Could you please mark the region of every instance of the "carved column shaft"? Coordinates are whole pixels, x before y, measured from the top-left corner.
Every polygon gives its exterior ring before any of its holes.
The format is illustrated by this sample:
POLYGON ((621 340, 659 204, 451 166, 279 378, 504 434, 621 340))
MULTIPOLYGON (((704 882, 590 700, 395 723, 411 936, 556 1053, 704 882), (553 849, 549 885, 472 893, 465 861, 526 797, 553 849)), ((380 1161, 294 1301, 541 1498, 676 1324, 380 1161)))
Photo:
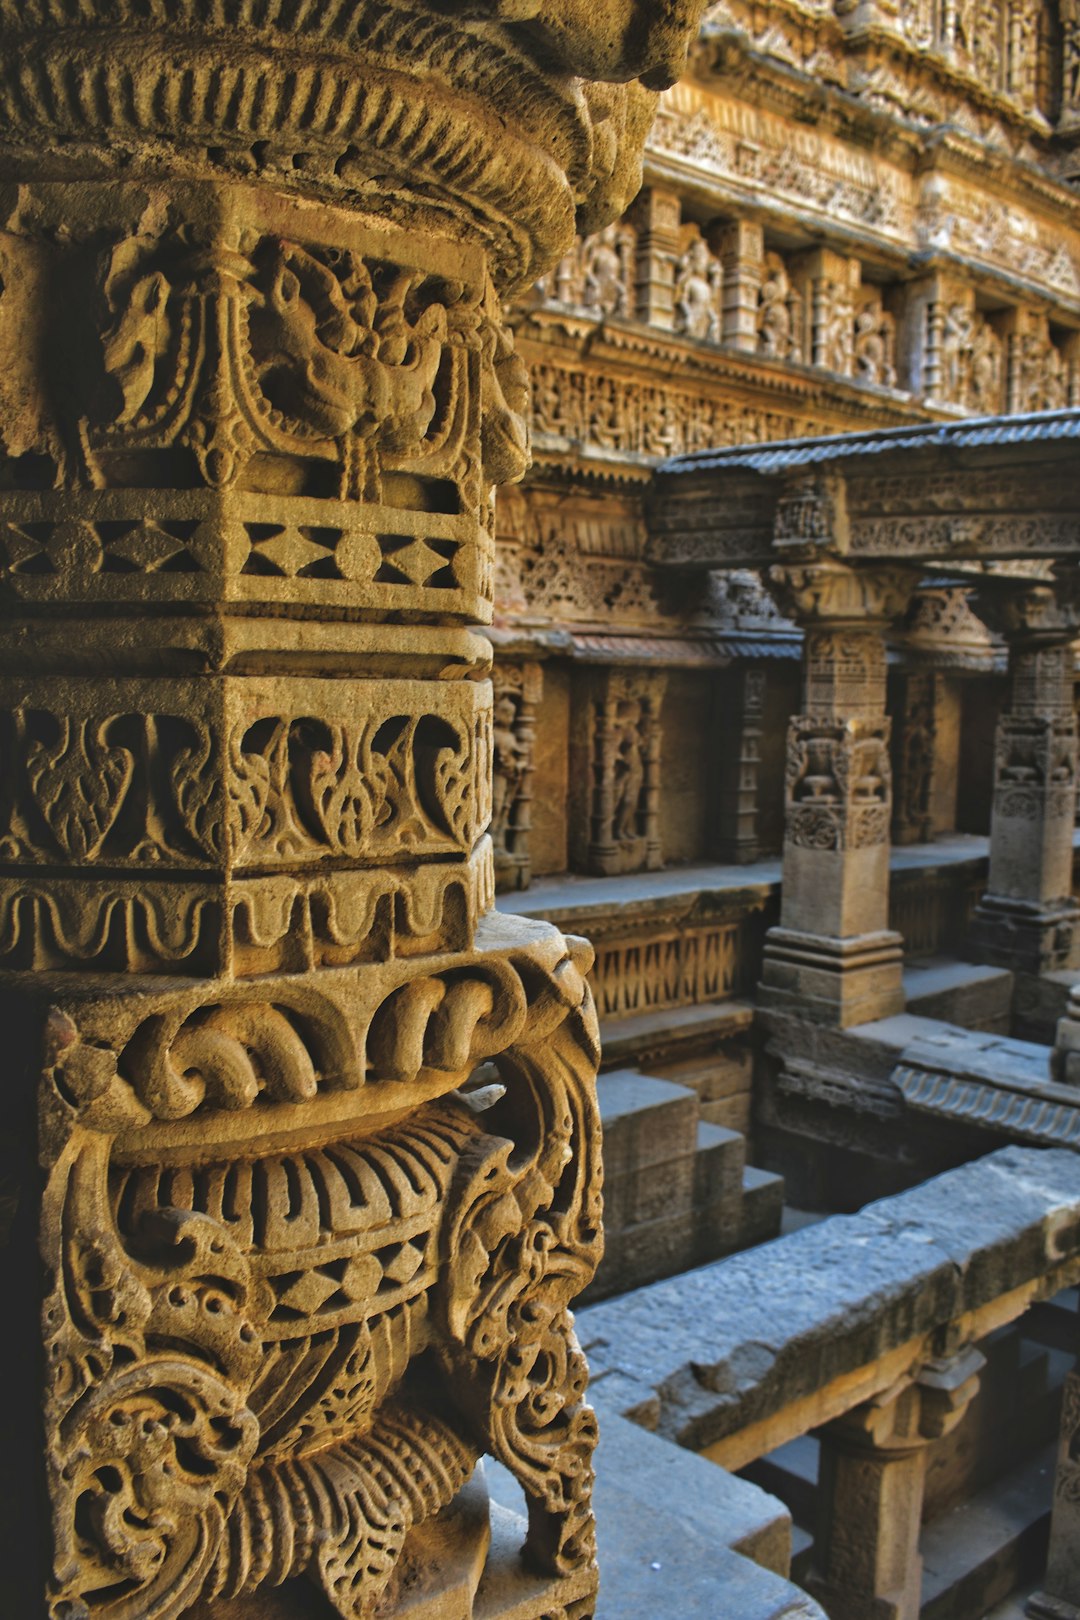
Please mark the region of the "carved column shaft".
POLYGON ((1080 1615, 1080 1372, 1073 1370, 1065 1379, 1046 1573, 1040 1591, 1028 1602, 1026 1613, 1034 1620, 1076 1620, 1080 1615))
POLYGON ((845 1026, 890 1014, 902 1008, 902 940, 888 928, 889 834, 892 806, 884 631, 887 619, 902 611, 916 577, 905 569, 858 569, 827 562, 774 571, 782 603, 805 629, 803 711, 790 721, 785 787, 785 842, 780 926, 767 936, 761 995, 763 1005, 791 1009, 816 1020, 845 1026))
POLYGON ((766 684, 765 669, 748 662, 733 675, 738 694, 729 706, 725 696, 722 719, 724 743, 721 751, 714 839, 715 854, 718 859, 743 864, 756 860, 759 852, 758 827, 758 803, 760 752, 766 684))
POLYGON ((672 330, 675 324, 674 305, 675 262, 678 255, 681 218, 681 204, 678 195, 652 186, 643 193, 633 209, 638 231, 638 246, 636 280, 636 306, 638 318, 662 330, 672 330))
POLYGON ((994 601, 984 591, 979 610, 995 621, 1008 639, 1010 698, 997 730, 988 889, 977 910, 972 938, 984 959, 1034 973, 1080 966, 1080 914, 1072 898, 1073 847, 1077 770, 1077 725, 1075 711, 1072 639, 1076 631, 1071 579, 1053 587, 1022 582, 997 585, 994 601))
POLYGON ((662 671, 645 674, 611 669, 585 672, 579 681, 571 749, 570 837, 572 861, 576 869, 603 875, 655 868, 662 863, 660 816, 660 780, 662 749, 661 711, 667 676, 662 671))
POLYGON ((474 1464, 488 1450, 512 1468, 528 1500, 527 1583, 512 1559, 504 1602, 524 1617, 592 1609, 596 1585, 591 1496, 595 1426, 567 1307, 593 1274, 601 1246, 591 951, 543 925, 493 917, 491 649, 469 627, 492 617, 493 489, 528 466, 527 380, 501 319, 502 301, 630 202, 654 87, 677 77, 695 8, 667 0, 632 31, 619 3, 590 18, 571 0, 530 21, 501 0, 469 7, 358 0, 344 7, 95 0, 27 7, 0 0, 2 230, 0 234, 0 998, 12 1067, 5 1098, 21 1208, 15 1268, 42 1290, 40 1368, 12 1389, 14 1469, 30 1506, 3 1517, 5 1594, 14 1612, 57 1620, 178 1620, 252 1613, 309 1614, 312 1602, 345 1620, 412 1609, 419 1582, 432 1606, 489 1613, 487 1505, 474 1464), (49 1544, 39 1552, 26 1522, 48 1492, 49 1544), (478 1065, 499 1066, 505 1085, 466 1095, 478 1065))
POLYGON ((819 1521, 815 1544, 815 1568, 807 1586, 826 1604, 831 1620, 919 1620, 922 1562, 918 1552, 928 1447, 959 1423, 977 1391, 983 1357, 971 1348, 945 1361, 928 1363, 914 1380, 904 1382, 821 1429, 821 1456, 818 1487, 819 1521))
POLYGON ((756 222, 744 220, 731 223, 717 232, 711 243, 721 262, 723 270, 723 314, 722 333, 724 343, 750 353, 757 353, 759 319, 758 302, 764 271, 764 232, 756 222))

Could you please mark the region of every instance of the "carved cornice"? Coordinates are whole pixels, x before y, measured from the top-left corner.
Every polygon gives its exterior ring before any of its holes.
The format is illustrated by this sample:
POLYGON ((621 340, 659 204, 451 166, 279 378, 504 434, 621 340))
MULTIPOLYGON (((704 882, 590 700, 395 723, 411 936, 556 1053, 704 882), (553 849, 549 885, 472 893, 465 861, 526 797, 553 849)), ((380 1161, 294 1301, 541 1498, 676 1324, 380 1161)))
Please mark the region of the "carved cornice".
POLYGON ((477 0, 462 19, 425 0, 361 0, 332 8, 256 0, 204 7, 191 0, 90 0, 76 6, 65 0, 0 0, 0 155, 27 177, 39 172, 76 176, 124 166, 129 174, 256 175, 278 187, 347 200, 414 226, 466 228, 487 243, 497 279, 506 286, 536 275, 569 244, 575 220, 592 230, 624 209, 640 183, 640 151, 656 97, 635 76, 658 88, 677 77, 697 9, 694 0, 665 0, 649 7, 647 24, 629 31, 612 17, 618 6, 567 0, 539 9, 513 0, 477 0))

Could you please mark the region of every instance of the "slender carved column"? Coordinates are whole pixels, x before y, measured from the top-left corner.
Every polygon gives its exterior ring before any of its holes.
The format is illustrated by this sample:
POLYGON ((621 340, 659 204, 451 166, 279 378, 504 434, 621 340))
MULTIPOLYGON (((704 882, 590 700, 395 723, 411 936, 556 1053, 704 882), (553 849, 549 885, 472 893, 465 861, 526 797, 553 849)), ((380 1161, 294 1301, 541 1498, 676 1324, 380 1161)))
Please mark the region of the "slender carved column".
POLYGON ((902 612, 918 577, 910 570, 892 567, 858 568, 828 561, 775 569, 773 582, 782 606, 805 630, 803 712, 792 719, 788 735, 781 924, 767 935, 760 1003, 844 1027, 891 1014, 902 1009, 902 939, 888 927, 889 845, 892 799, 888 720, 885 714, 885 625, 902 612))
POLYGON ((493 802, 491 827, 497 889, 527 889, 531 874, 530 834, 535 762, 535 720, 542 689, 542 666, 535 662, 515 664, 498 661, 493 675, 494 699, 493 752, 493 802))
POLYGON ((979 591, 979 612, 1009 640, 1010 701, 997 729, 988 890, 976 910, 972 938, 983 959, 1033 974, 1080 966, 1080 912, 1072 897, 1073 843, 1077 770, 1077 725, 1075 712, 1072 641, 1078 628, 1075 575, 1071 572, 1054 584, 993 578, 979 591))
POLYGON ((725 704, 723 716, 723 746, 718 750, 720 763, 714 843, 717 859, 743 864, 756 860, 759 852, 758 829, 758 799, 760 751, 766 683, 765 669, 747 661, 734 675, 738 693, 730 707, 725 704))
POLYGON ((581 680, 571 748, 571 857, 576 869, 603 875, 660 867, 662 860, 659 805, 662 740, 661 711, 667 676, 662 671, 644 674, 617 669, 587 671, 581 680))
POLYGON ((820 1432, 819 1525, 815 1545, 815 1572, 806 1584, 825 1605, 832 1620, 919 1620, 922 1565, 918 1550, 928 1446, 958 1425, 977 1391, 984 1358, 972 1348, 947 1359, 926 1364, 915 1379, 908 1379, 825 1426, 820 1432))
POLYGON ((0 782, 0 993, 6 1042, 5 1137, 20 1174, 11 1270, 9 1477, 20 1483, 3 1518, 5 1600, 13 1614, 64 1620, 141 1620, 333 1613, 346 1620, 418 1611, 470 1615, 484 1572, 489 1516, 473 1465, 490 1450, 517 1475, 529 1504, 528 1565, 482 1612, 591 1614, 596 1583, 590 1498, 595 1427, 567 1306, 592 1275, 601 1249, 595 1017, 585 979, 591 951, 548 927, 491 915, 492 694, 487 646, 467 628, 492 614, 492 489, 527 466, 527 381, 500 320, 502 299, 627 205, 655 86, 677 75, 694 6, 668 0, 631 26, 630 6, 557 0, 530 22, 515 1, 354 0, 347 6, 0 0, 0 548, 0 782), (503 1084, 469 1089, 477 1065, 492 1060, 503 1084))
POLYGON ((926 842, 932 835, 937 719, 941 676, 933 670, 916 670, 902 675, 902 705, 897 724, 896 770, 892 838, 896 844, 926 842))

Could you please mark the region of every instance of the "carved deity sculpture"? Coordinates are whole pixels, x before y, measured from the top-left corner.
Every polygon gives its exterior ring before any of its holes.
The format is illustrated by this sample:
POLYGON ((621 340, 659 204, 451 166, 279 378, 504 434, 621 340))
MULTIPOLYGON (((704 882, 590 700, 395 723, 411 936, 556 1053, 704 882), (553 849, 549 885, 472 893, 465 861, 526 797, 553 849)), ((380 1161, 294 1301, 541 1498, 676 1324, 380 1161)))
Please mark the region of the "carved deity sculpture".
POLYGON ((854 326, 854 357, 856 378, 864 382, 891 388, 896 386, 895 351, 895 322, 876 299, 865 303, 857 313, 854 326))
POLYGON ((720 264, 700 235, 693 235, 676 265, 675 297, 676 329, 693 338, 710 342, 719 342, 721 337, 722 309, 721 305, 722 271, 720 264))
POLYGON ((468 627, 491 620, 494 487, 526 466, 528 383, 501 318, 502 302, 628 205, 655 89, 678 75, 696 7, 666 0, 636 18, 622 0, 554 0, 540 9, 503 1, 355 0, 348 6, 0 0, 0 752, 0 988, 7 1052, 4 1135, 19 1183, 7 1344, 9 1503, 2 1519, 5 1608, 54 1620, 190 1620, 321 1611, 349 1620, 418 1612, 585 1616, 593 1612, 592 1417, 568 1308, 601 1251, 595 1018, 585 979, 591 952, 545 925, 493 916, 491 647, 468 627), (486 1565, 489 1518, 477 1458, 496 1453, 522 1483, 529 1514, 524 1564, 486 1565), (475 1069, 490 1060, 503 1082, 471 1090, 475 1069))
POLYGON ((535 711, 540 698, 542 671, 539 664, 510 665, 500 662, 494 674, 493 775, 493 796, 491 829, 497 888, 527 887, 530 874, 529 836, 531 819, 534 729, 535 711))
POLYGON ((1062 38, 1062 118, 1075 117, 1080 111, 1080 0, 1059 0, 1059 14, 1062 38))
POLYGON ((663 671, 639 674, 610 669, 588 672, 580 682, 579 702, 571 758, 571 828, 577 839, 571 858, 580 869, 606 874, 660 865, 659 793, 661 750, 661 709, 667 678, 663 671))
POLYGON ((776 253, 766 255, 764 278, 760 287, 758 312, 759 352, 768 357, 779 359, 801 359, 801 345, 799 340, 798 319, 800 300, 792 287, 784 263, 776 253))

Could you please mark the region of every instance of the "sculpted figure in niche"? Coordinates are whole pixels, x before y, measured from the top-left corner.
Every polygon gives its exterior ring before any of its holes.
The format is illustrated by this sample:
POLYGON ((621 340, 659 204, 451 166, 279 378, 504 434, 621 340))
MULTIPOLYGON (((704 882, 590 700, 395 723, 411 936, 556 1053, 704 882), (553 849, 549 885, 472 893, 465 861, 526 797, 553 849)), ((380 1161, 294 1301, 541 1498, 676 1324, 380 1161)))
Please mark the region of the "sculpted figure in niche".
POLYGON ((643 707, 639 700, 627 700, 618 706, 616 722, 618 732, 615 752, 613 834, 616 842, 631 841, 639 835, 639 815, 641 796, 645 781, 645 763, 642 732, 643 707))
POLYGON ((963 398, 968 380, 975 323, 974 313, 966 305, 958 303, 948 307, 943 320, 941 342, 942 376, 946 397, 958 402, 963 398))
POLYGON ((722 268, 700 235, 692 239, 677 264, 676 285, 676 327, 693 338, 710 342, 720 342, 721 320, 719 306, 722 277, 722 268))
POLYGON ((584 244, 585 266, 582 301, 585 307, 605 315, 630 315, 630 300, 625 258, 624 227, 616 224, 608 227, 584 244))
POLYGON ((508 842, 512 827, 513 812, 527 768, 526 750, 517 733, 518 705, 511 691, 503 690, 498 696, 494 706, 493 741, 493 767, 494 771, 492 813, 490 832, 496 853, 509 853, 508 842))
POLYGON ((760 291, 759 318, 759 347, 762 354, 775 358, 795 357, 796 346, 794 340, 791 301, 791 287, 782 262, 776 255, 770 254, 766 260, 767 274, 760 291))
POLYGON ((1080 0, 1059 0, 1059 13, 1062 35, 1062 100, 1063 110, 1074 111, 1080 108, 1080 0))
POLYGON ((986 322, 981 321, 975 333, 970 355, 970 403, 976 410, 992 412, 1000 408, 1001 366, 1001 351, 999 339, 986 322))
POLYGON ((892 320, 877 302, 865 304, 856 317, 854 331, 854 351, 857 375, 861 381, 886 387, 894 387, 896 383, 896 371, 892 362, 893 346, 892 320))

